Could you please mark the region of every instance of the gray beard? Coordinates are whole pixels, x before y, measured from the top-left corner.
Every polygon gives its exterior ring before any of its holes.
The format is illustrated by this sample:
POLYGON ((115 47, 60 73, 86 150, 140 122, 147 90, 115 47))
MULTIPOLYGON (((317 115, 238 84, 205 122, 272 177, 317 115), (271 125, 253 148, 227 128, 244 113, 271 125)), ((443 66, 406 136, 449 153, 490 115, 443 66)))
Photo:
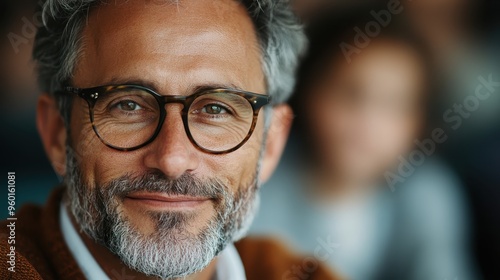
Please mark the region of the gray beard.
POLYGON ((259 202, 259 183, 257 182, 259 166, 250 186, 240 187, 234 195, 219 181, 215 179, 202 180, 186 174, 175 180, 168 180, 162 173, 156 172, 133 177, 128 175, 115 179, 103 186, 99 186, 85 182, 82 176, 75 153, 68 144, 67 149, 67 173, 64 179, 67 186, 68 196, 66 202, 81 230, 96 242, 106 247, 117 256, 130 268, 145 275, 158 277, 162 279, 172 279, 181 278, 198 272, 205 268, 227 245, 244 237, 255 215, 259 202), (136 191, 162 192, 168 194, 210 197, 214 202, 214 215, 197 234, 189 233, 188 228, 196 215, 179 212, 146 212, 155 225, 155 231, 148 235, 142 233, 117 209, 125 196, 136 191))

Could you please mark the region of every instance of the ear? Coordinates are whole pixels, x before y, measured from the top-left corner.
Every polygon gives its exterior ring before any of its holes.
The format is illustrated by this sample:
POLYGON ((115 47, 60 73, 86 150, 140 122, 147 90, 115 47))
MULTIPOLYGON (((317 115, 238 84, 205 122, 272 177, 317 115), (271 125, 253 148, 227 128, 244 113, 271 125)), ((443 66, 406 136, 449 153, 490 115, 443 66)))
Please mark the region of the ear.
POLYGON ((266 182, 271 176, 278 164, 287 141, 293 117, 293 113, 291 109, 288 105, 282 104, 284 105, 279 105, 273 108, 273 112, 271 124, 268 131, 264 155, 263 156, 259 180, 262 182, 266 182))
POLYGON ((67 138, 66 129, 62 117, 57 107, 55 99, 47 94, 42 94, 39 98, 37 105, 37 114, 36 121, 38 130, 46 153, 55 171, 58 175, 63 176, 66 172, 66 136, 67 138))

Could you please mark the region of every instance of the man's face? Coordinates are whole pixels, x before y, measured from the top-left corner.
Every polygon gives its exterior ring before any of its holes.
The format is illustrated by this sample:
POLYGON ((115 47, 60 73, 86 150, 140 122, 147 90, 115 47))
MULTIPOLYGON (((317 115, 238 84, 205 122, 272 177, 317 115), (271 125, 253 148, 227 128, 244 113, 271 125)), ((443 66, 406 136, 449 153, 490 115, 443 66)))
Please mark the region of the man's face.
MULTIPOLYGON (((241 229, 255 199, 256 179, 260 153, 262 149, 264 129, 263 114, 260 114, 256 129, 247 143, 235 152, 223 155, 214 155, 198 151, 188 139, 181 118, 182 104, 166 104, 167 116, 158 136, 152 143, 138 150, 127 152, 114 150, 104 145, 93 132, 88 113, 88 107, 84 100, 76 97, 72 109, 69 144, 70 150, 66 177, 70 185, 70 197, 76 219, 89 234, 123 258, 135 258, 138 254, 147 257, 147 249, 165 251, 165 260, 178 267, 177 271, 149 272, 168 276, 192 273, 183 269, 183 265, 198 270, 204 267, 241 229), (179 256, 186 250, 206 256, 206 261, 195 260, 200 256, 187 256, 184 264, 179 256)), ((245 9, 234 0, 214 1, 183 0, 176 4, 159 1, 118 1, 92 9, 84 26, 82 42, 83 50, 78 59, 72 86, 83 88, 105 85, 139 83, 153 88, 162 95, 190 95, 198 88, 204 86, 236 87, 247 91, 265 93, 265 85, 260 53, 254 27, 245 9)), ((143 264, 128 261, 129 265, 148 271, 143 264)), ((161 260, 150 267, 161 266, 161 260)))

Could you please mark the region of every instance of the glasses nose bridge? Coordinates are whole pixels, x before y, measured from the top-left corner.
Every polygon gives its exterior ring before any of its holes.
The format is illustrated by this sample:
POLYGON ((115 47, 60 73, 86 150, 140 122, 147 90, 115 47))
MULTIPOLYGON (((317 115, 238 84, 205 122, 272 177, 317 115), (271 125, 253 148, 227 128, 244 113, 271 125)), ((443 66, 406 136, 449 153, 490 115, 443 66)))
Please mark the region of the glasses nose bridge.
MULTIPOLYGON (((163 119, 159 122, 159 126, 158 133, 166 123, 165 121, 168 115, 172 116, 177 114, 174 113, 172 114, 167 113, 166 104, 182 104, 182 108, 179 110, 181 122, 182 120, 182 125, 187 136, 192 144, 196 147, 196 145, 191 138, 185 114, 186 114, 189 105, 189 96, 175 95, 163 95, 158 97, 159 102, 163 109, 164 114, 163 119)), ((157 136, 154 137, 157 138, 157 136)))
POLYGON ((183 110, 186 110, 189 102, 188 101, 188 96, 176 95, 164 95, 160 97, 162 107, 167 106, 165 105, 175 103, 179 104, 182 104, 183 108, 183 110))

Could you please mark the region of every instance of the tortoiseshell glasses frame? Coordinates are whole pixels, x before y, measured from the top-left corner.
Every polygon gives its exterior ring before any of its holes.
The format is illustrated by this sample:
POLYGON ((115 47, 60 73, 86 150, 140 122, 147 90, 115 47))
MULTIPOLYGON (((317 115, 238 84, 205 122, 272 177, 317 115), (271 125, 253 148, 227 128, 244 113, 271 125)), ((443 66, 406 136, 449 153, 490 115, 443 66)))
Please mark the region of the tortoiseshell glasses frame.
POLYGON ((201 89, 190 95, 161 95, 148 87, 132 84, 112 85, 84 88, 66 87, 64 91, 57 93, 72 93, 87 101, 91 125, 94 131, 103 144, 113 149, 121 151, 133 151, 141 148, 153 142, 159 134, 167 116, 166 104, 173 103, 178 103, 183 105, 181 113, 184 129, 189 140, 198 150, 207 153, 220 155, 230 153, 240 148, 249 140, 255 129, 261 107, 271 103, 271 96, 227 88, 201 89))

